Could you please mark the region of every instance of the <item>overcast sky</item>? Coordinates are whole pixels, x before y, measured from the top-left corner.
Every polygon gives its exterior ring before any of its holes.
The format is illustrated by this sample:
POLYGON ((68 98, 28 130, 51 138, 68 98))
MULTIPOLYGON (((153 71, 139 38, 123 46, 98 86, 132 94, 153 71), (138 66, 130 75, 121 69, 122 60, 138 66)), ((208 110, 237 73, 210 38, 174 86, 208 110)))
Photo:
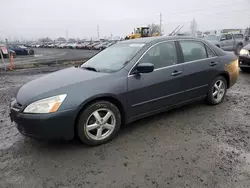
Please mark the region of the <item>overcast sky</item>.
POLYGON ((97 25, 99 25, 101 37, 113 35, 114 36, 124 36, 131 33, 134 27, 146 25, 152 23, 158 24, 160 19, 160 13, 162 13, 163 25, 164 34, 167 34, 180 24, 184 25, 183 30, 188 30, 190 26, 190 21, 195 17, 199 30, 208 30, 226 28, 244 28, 250 25, 250 0, 158 0, 1 0, 1 12, 0 39, 8 38, 15 39, 15 38, 22 39, 35 39, 46 36, 53 38, 62 36, 66 37, 66 30, 68 30, 68 37, 77 37, 81 38, 88 37, 97 37, 97 25))

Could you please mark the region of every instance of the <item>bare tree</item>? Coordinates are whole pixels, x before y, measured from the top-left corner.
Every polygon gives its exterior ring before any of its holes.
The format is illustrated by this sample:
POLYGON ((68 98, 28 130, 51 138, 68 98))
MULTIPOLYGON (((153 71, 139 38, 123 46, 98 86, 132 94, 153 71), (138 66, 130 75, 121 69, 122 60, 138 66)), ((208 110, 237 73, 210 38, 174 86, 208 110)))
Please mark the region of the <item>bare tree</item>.
POLYGON ((60 37, 56 39, 58 40, 56 41, 62 42, 66 42, 66 39, 64 37, 60 37))
POLYGON ((191 22, 190 27, 191 35, 195 36, 196 34, 197 28, 197 24, 195 19, 194 18, 191 22))
POLYGON ((75 43, 77 41, 73 38, 69 38, 69 40, 68 41, 72 43, 75 43))
POLYGON ((161 32, 161 30, 160 25, 152 23, 153 24, 149 24, 148 26, 150 30, 151 35, 158 34, 162 33, 161 32))
POLYGON ((44 38, 39 39, 39 42, 44 42, 42 43, 51 42, 54 41, 48 37, 44 38))

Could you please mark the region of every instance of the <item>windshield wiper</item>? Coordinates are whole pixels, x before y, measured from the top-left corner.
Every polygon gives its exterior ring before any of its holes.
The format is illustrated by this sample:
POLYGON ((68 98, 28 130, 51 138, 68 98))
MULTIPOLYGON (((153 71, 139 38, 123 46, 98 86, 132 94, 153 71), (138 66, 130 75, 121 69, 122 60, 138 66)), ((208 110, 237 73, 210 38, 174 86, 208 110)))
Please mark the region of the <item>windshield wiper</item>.
POLYGON ((97 69, 93 67, 88 66, 84 67, 85 66, 81 67, 87 70, 98 72, 100 71, 97 71, 97 69))

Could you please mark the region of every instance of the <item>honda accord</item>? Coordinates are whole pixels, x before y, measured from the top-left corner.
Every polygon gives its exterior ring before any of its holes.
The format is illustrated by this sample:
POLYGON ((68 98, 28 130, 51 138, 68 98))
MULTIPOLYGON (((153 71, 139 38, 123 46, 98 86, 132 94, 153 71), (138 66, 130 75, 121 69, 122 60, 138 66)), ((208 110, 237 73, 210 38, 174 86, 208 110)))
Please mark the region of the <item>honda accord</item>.
POLYGON ((227 89, 234 85, 238 78, 239 70, 237 57, 232 53, 226 52, 204 40, 190 37, 151 37, 124 41, 116 44, 99 53, 80 66, 68 68, 41 77, 22 86, 15 97, 11 102, 10 115, 11 120, 15 122, 17 129, 23 134, 32 137, 50 139, 72 139, 76 136, 84 143, 90 145, 98 145, 109 141, 116 136, 122 124, 127 124, 138 119, 181 106, 194 101, 205 99, 210 105, 216 105, 222 102, 225 97, 227 89))

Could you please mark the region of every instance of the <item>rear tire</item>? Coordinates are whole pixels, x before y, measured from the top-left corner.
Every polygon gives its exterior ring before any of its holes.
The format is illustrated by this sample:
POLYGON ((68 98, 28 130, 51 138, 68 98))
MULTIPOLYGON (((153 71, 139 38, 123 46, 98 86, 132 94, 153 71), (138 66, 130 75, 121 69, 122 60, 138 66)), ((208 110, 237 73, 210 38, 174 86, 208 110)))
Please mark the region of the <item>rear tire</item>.
POLYGON ((81 113, 79 117, 79 120, 77 124, 77 134, 80 140, 84 143, 88 145, 94 146, 103 144, 110 141, 117 136, 118 133, 121 125, 121 115, 119 109, 113 104, 107 101, 98 101, 91 104, 84 109, 81 113))
POLYGON ((227 87, 227 83, 226 79, 222 76, 216 76, 209 85, 209 87, 207 95, 207 100, 208 104, 212 105, 216 105, 222 102, 224 99, 226 95, 227 87))
POLYGON ((245 72, 250 73, 250 67, 240 67, 241 71, 245 72))

